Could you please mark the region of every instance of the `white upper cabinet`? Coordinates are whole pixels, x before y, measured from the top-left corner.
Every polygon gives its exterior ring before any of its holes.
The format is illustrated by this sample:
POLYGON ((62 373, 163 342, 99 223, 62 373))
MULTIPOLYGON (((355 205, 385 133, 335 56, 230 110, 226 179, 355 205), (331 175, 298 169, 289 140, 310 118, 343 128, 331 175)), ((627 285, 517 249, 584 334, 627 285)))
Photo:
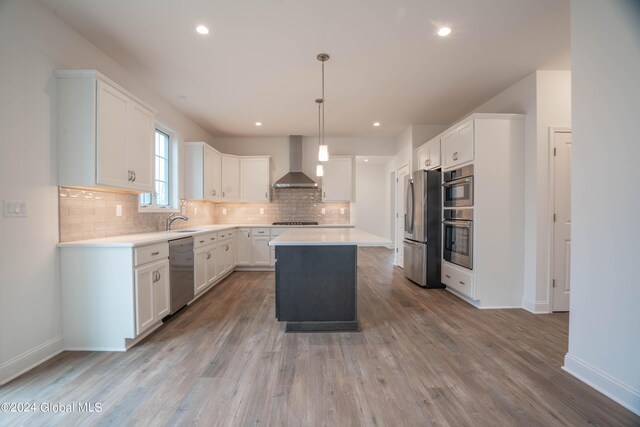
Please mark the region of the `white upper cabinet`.
POLYGON ((155 123, 153 111, 114 83, 95 71, 85 70, 65 70, 56 72, 58 79, 58 120, 59 186, 99 186, 130 190, 138 192, 153 192, 153 150, 155 123))
POLYGON ((240 160, 238 156, 222 155, 221 167, 222 175, 221 181, 222 185, 222 201, 240 201, 240 160))
POLYGON ((473 119, 452 129, 442 136, 443 164, 443 168, 448 168, 472 161, 474 158, 474 136, 473 119))
POLYGON ((269 166, 270 157, 242 157, 240 160, 240 165, 241 201, 248 201, 269 202, 270 181, 269 166))
POLYGON ((185 144, 185 148, 184 195, 186 199, 218 201, 222 199, 221 178, 221 154, 203 142, 190 142, 185 144))
POLYGON ((349 156, 331 156, 329 161, 323 163, 322 192, 322 201, 351 201, 352 197, 353 169, 353 157, 349 156))
POLYGON ((441 151, 440 138, 438 137, 427 142, 417 149, 418 159, 418 169, 425 169, 429 170, 438 168, 441 164, 441 151))

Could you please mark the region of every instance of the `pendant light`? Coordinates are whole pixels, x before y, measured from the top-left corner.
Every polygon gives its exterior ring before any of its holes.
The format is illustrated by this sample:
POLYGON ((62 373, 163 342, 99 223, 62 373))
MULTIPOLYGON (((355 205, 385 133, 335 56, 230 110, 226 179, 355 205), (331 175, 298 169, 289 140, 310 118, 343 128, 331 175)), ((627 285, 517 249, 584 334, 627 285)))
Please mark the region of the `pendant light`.
MULTIPOLYGON (((314 101, 318 104, 318 140, 319 146, 321 149, 322 145, 322 141, 321 120, 321 107, 323 103, 323 99, 319 98, 314 101)), ((318 177, 322 177, 323 175, 323 166, 319 161, 316 168, 316 176, 318 177)), ((319 151, 319 160, 320 158, 320 152, 322 151, 319 151)), ((328 156, 328 151, 327 154, 328 156)))
POLYGON ((330 57, 327 53, 322 53, 317 55, 317 59, 322 62, 322 96, 319 106, 321 106, 321 119, 319 118, 319 123, 321 121, 321 142, 319 139, 319 145, 318 160, 321 162, 325 162, 329 160, 329 156, 328 147, 325 141, 325 113, 324 102, 325 98, 324 87, 324 64, 330 57))

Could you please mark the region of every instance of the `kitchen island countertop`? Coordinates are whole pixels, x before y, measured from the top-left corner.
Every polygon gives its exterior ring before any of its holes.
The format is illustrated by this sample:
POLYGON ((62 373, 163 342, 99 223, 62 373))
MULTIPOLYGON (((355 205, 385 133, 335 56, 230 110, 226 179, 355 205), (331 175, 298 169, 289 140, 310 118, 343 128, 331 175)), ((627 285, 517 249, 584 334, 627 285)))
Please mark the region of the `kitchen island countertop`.
POLYGON ((391 241, 387 239, 373 234, 357 228, 297 228, 288 230, 270 241, 269 245, 274 246, 328 246, 345 245, 368 246, 387 246, 391 245, 391 241))

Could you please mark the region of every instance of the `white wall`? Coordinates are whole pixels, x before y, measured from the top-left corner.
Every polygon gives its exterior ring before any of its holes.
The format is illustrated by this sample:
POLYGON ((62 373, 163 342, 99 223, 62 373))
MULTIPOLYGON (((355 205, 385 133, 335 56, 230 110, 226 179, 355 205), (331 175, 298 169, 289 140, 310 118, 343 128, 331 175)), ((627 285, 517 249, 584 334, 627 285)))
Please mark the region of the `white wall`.
POLYGON ((571 293, 569 331, 569 351, 565 358, 565 369, 640 415, 640 282, 638 271, 640 228, 638 217, 640 210, 640 192, 637 187, 640 152, 638 119, 640 111, 640 4, 637 0, 573 0, 571 4, 573 115, 572 216, 571 293))
POLYGON ((388 178, 386 172, 385 164, 374 164, 356 163, 355 174, 356 196, 356 209, 355 224, 359 228, 377 235, 388 238, 388 222, 389 215, 388 206, 389 200, 388 192, 384 190, 388 187, 388 178))
POLYGON ((533 72, 473 110, 472 112, 489 113, 511 113, 526 114, 525 123, 525 211, 524 284, 523 307, 532 312, 546 313, 550 310, 548 289, 550 265, 549 252, 549 213, 548 209, 549 185, 549 127, 571 127, 571 71, 534 71, 533 72))
POLYGON ((29 217, 20 219, 0 218, 0 358, 0 385, 19 373, 62 349, 61 304, 57 249, 58 233, 57 160, 56 153, 56 87, 53 70, 57 68, 84 68, 97 69, 157 109, 159 120, 179 133, 183 140, 212 140, 211 136, 189 120, 145 85, 34 1, 30 0, 5 0, 0 3, 0 92, 0 199, 23 199, 28 202, 29 217))

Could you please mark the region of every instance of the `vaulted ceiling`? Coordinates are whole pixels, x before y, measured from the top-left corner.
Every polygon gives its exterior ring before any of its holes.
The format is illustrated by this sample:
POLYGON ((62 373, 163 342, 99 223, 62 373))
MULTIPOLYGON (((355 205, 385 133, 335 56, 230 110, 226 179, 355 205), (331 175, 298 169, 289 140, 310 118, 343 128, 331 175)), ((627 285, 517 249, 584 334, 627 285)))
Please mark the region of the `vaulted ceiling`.
POLYGON ((169 0, 40 0, 47 8, 106 53, 144 81, 214 136, 273 136, 293 134, 314 135, 317 131, 317 109, 314 99, 320 96, 320 65, 315 56, 322 51, 332 55, 326 66, 326 136, 396 136, 410 124, 448 124, 535 69, 569 69, 569 2, 565 0, 169 0), (435 31, 444 24, 454 30, 449 37, 438 37, 435 31), (204 37, 193 30, 201 23, 209 27, 211 33, 204 37), (372 127, 377 120, 382 126, 372 127))

